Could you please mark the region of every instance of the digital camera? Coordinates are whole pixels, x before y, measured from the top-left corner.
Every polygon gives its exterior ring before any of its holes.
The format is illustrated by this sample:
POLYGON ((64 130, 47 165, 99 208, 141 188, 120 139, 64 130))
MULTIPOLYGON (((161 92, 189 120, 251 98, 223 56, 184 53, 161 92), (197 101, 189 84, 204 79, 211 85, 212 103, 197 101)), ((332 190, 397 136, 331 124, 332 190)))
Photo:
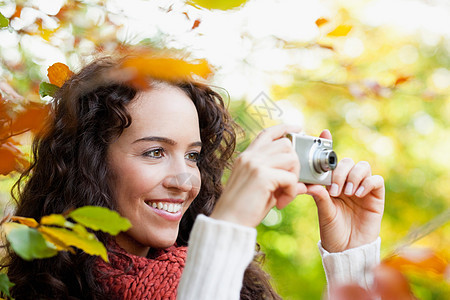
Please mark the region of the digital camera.
POLYGON ((301 168, 300 167, 299 181, 305 183, 327 185, 331 185, 332 170, 336 168, 338 162, 336 153, 332 150, 332 140, 316 137, 308 136, 301 133, 290 133, 285 136, 291 141, 299 159, 301 168))

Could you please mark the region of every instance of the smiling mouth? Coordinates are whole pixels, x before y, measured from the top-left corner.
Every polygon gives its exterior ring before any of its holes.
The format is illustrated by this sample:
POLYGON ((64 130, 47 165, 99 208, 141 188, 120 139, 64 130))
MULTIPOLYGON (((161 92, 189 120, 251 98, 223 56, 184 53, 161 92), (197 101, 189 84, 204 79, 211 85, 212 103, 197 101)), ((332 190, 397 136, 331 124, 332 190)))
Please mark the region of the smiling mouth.
POLYGON ((178 213, 182 208, 182 204, 178 203, 174 203, 158 202, 146 202, 147 205, 152 207, 152 208, 164 211, 171 213, 178 213))

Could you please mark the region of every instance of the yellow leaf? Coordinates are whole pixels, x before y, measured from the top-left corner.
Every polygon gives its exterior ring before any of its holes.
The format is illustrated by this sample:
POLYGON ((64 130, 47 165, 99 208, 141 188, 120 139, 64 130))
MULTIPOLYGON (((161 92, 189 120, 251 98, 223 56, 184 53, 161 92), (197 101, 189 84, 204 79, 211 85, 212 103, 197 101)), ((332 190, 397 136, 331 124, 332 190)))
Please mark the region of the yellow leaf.
POLYGON ((38 230, 40 231, 45 240, 49 242, 55 246, 58 251, 68 251, 74 254, 75 254, 75 252, 73 248, 67 245, 62 240, 55 236, 47 233, 47 229, 45 229, 49 227, 40 227, 38 230))
POLYGON ((73 231, 63 228, 50 227, 42 226, 37 229, 44 234, 44 237, 48 236, 58 242, 60 246, 67 248, 70 246, 76 247, 91 255, 97 255, 101 257, 104 261, 108 261, 107 253, 106 249, 102 243, 98 241, 94 234, 90 233, 86 234, 81 234, 78 232, 73 231))
POLYGON ((65 82, 68 79, 73 75, 73 73, 69 68, 68 66, 62 63, 56 63, 54 64, 48 68, 48 73, 47 75, 51 83, 59 87, 61 87, 65 82))
POLYGON ((339 25, 339 26, 334 29, 334 30, 327 34, 327 36, 332 37, 340 37, 345 36, 349 33, 352 28, 352 26, 348 25, 339 25))
POLYGON ((32 218, 27 218, 18 216, 14 216, 10 218, 12 219, 10 220, 18 222, 29 227, 35 228, 39 226, 39 224, 36 220, 32 218))
POLYGON ((225 10, 234 9, 238 7, 243 6, 243 4, 247 2, 247 0, 191 0, 187 3, 196 7, 202 7, 208 9, 214 9, 225 10))
POLYGON ((42 217, 40 223, 43 225, 51 225, 66 226, 66 223, 67 221, 64 216, 63 216, 59 214, 53 214, 46 216, 42 217))

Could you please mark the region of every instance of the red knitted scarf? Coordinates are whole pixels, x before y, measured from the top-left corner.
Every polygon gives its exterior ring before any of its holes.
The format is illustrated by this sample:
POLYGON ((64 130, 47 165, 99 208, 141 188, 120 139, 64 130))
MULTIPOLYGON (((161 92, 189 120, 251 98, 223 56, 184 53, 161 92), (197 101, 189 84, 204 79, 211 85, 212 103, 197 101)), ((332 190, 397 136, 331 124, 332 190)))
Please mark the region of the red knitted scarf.
POLYGON ((104 262, 101 258, 97 259, 95 267, 94 274, 108 299, 176 299, 177 289, 185 263, 187 252, 187 247, 179 247, 173 246, 164 250, 160 250, 151 257, 142 257, 130 254, 114 243, 108 247, 109 249, 108 253, 109 263, 104 262))

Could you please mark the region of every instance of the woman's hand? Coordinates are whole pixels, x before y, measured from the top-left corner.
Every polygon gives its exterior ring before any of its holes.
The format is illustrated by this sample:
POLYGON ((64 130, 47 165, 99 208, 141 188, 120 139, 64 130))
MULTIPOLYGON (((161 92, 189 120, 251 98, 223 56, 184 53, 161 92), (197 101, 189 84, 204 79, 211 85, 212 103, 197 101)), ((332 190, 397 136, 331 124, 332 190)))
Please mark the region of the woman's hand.
POLYGON ((299 132, 301 128, 282 124, 263 130, 242 154, 236 160, 233 166, 231 175, 223 192, 211 215, 212 218, 224 220, 251 227, 255 227, 259 224, 269 211, 275 205, 280 209, 284 207, 298 195, 306 192, 306 186, 298 181, 300 167, 298 159, 290 141, 284 137, 287 132, 299 132))
MULTIPOLYGON (((314 197, 318 210, 320 231, 322 247, 329 252, 339 252, 366 244, 375 241, 379 235, 381 222, 384 209, 384 200, 385 194, 384 181, 381 176, 371 174, 371 166, 366 162, 359 162, 355 164, 351 158, 344 158, 338 165, 333 172, 332 179, 332 185, 326 188, 319 185, 309 185, 306 193, 314 197)), ((322 133, 320 137, 324 138, 331 139, 331 134, 327 130, 322 133)))

